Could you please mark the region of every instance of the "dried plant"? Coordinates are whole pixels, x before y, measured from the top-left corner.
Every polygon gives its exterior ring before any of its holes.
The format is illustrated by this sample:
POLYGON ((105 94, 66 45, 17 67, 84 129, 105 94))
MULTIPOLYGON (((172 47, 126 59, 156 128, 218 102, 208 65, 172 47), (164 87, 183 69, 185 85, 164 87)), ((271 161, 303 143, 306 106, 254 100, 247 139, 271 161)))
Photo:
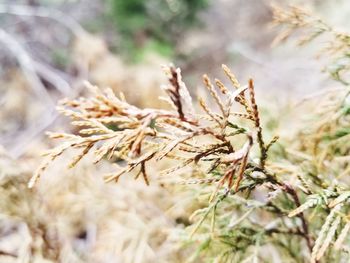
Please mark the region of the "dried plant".
MULTIPOLYGON (((192 229, 193 233, 199 230, 211 211, 214 215, 220 203, 230 196, 240 192, 248 194, 261 185, 274 192, 280 190, 286 192, 298 206, 300 203, 293 188, 277 179, 273 173, 266 169, 266 162, 271 145, 275 143, 278 137, 273 137, 269 143, 264 142, 260 120, 260 116, 256 102, 253 80, 249 80, 248 85, 242 86, 226 66, 222 68, 234 87, 229 89, 220 80, 215 80, 216 89, 207 75, 203 75, 204 84, 218 108, 217 112, 210 109, 207 102, 202 98, 198 99, 203 115, 195 112, 190 94, 181 78, 180 70, 171 66, 163 68, 169 80, 169 85, 162 87, 168 96, 164 98, 174 110, 148 109, 140 109, 128 103, 122 93, 119 98, 109 89, 103 91, 87 83, 94 97, 74 100, 64 100, 58 110, 72 119, 72 124, 78 127, 79 134, 49 133, 50 138, 63 139, 63 143, 46 153, 46 159, 36 171, 29 183, 29 187, 33 187, 50 163, 68 149, 74 148, 80 150, 67 167, 73 167, 91 151, 95 157, 93 162, 98 163, 104 158, 114 160, 117 170, 105 177, 107 182, 116 181, 123 175, 134 171, 135 178, 141 176, 148 185, 147 163, 154 161, 158 162, 167 159, 166 164, 174 160, 179 163, 159 173, 165 175, 170 175, 192 164, 198 170, 182 182, 197 185, 208 185, 212 190, 208 198, 210 203, 201 219, 192 229), (232 110, 235 102, 243 110, 239 111, 232 110)), ((303 225, 300 235, 311 245, 305 220, 301 214, 303 225)), ((201 209, 195 213, 200 215, 201 209)))
MULTIPOLYGON (((141 176, 147 185, 155 180, 176 182, 175 186, 186 184, 192 195, 187 204, 194 212, 185 221, 191 237, 184 245, 196 249, 187 262, 270 262, 277 257, 280 262, 305 262, 305 258, 311 262, 342 262, 349 257, 348 233, 350 229, 348 200, 350 199, 349 181, 346 176, 350 170, 349 146, 350 108, 349 92, 346 86, 318 95, 315 101, 317 109, 306 124, 292 136, 281 138, 275 147, 278 137, 272 137, 268 143, 264 138, 260 112, 256 102, 253 80, 249 80, 247 85, 242 86, 227 67, 222 67, 231 84, 231 88, 215 78, 214 84, 207 75, 203 76, 204 85, 216 109, 209 108, 210 102, 201 97, 197 98, 200 105, 196 108, 189 91, 182 79, 180 69, 171 66, 163 68, 170 83, 162 88, 167 96, 163 98, 172 109, 142 109, 128 103, 124 95, 117 96, 109 89, 103 90, 86 83, 92 93, 91 97, 62 101, 59 111, 71 119, 78 133, 49 133, 50 138, 61 139, 63 143, 46 153, 46 159, 36 171, 28 185, 32 188, 53 161, 69 149, 75 149, 75 156, 68 165, 71 169, 90 154, 94 155, 93 164, 108 159, 117 168, 105 177, 106 182, 115 182, 128 173, 136 178, 141 176), (157 170, 167 167, 158 172, 148 173, 150 167, 157 170)), ((334 37, 336 56, 344 54, 346 47, 344 38, 320 20, 314 18, 300 9, 294 7, 286 11, 275 8, 275 21, 289 28, 278 37, 279 41, 290 35, 297 27, 317 31, 302 42, 307 42, 321 34, 326 33, 334 37)), ((299 105, 298 110, 307 115, 307 106, 299 105)), ((311 98, 308 105, 314 106, 311 98)))
POLYGON ((326 68, 333 78, 347 85, 348 85, 349 60, 350 40, 350 36, 347 32, 343 32, 335 28, 328 24, 320 18, 305 9, 295 6, 289 6, 289 8, 282 8, 277 5, 272 5, 273 15, 273 25, 283 28, 272 44, 275 45, 283 41, 293 34, 300 33, 301 36, 298 41, 298 45, 304 45, 312 41, 317 38, 324 37, 327 41, 327 45, 319 50, 319 54, 324 55, 326 54, 333 59, 326 68))
POLYGON ((152 160, 160 161, 165 158, 181 160, 181 163, 162 172, 164 174, 172 173, 190 164, 207 163, 210 167, 209 172, 220 169, 225 174, 220 178, 215 178, 219 181, 218 189, 226 184, 228 191, 233 188, 237 191, 248 167, 252 169, 264 169, 268 149, 272 143, 265 145, 263 139, 258 110, 255 100, 254 85, 252 79, 247 86, 241 86, 227 67, 223 66, 224 72, 230 79, 235 89, 230 90, 220 81, 216 79, 217 90, 207 76, 203 77, 205 85, 220 111, 218 113, 211 110, 203 99, 199 97, 199 102, 204 114, 195 113, 190 94, 181 78, 180 70, 171 66, 164 69, 168 77, 170 85, 163 87, 168 96, 165 100, 172 106, 174 110, 148 109, 140 109, 128 103, 122 93, 119 98, 109 89, 103 91, 87 83, 94 96, 90 98, 81 98, 77 100, 64 100, 58 111, 72 119, 72 124, 79 128, 79 134, 49 133, 50 138, 63 139, 64 143, 46 153, 47 159, 38 169, 29 183, 31 188, 50 163, 66 150, 72 148, 80 149, 80 153, 76 156, 68 166, 73 168, 91 149, 95 155, 94 163, 99 163, 103 158, 123 160, 127 164, 105 177, 107 182, 117 181, 120 176, 137 168, 139 172, 136 176, 142 175, 146 183, 149 183, 145 165, 152 160), (260 150, 260 161, 256 163, 250 160, 250 152, 255 140, 260 150), (233 146, 231 140, 240 135, 246 137, 246 142, 242 145, 233 146), (233 122, 232 117, 253 123, 245 128, 233 122), (234 101, 243 106, 243 111, 236 112, 231 109, 234 101), (218 90, 223 97, 219 96, 218 90))

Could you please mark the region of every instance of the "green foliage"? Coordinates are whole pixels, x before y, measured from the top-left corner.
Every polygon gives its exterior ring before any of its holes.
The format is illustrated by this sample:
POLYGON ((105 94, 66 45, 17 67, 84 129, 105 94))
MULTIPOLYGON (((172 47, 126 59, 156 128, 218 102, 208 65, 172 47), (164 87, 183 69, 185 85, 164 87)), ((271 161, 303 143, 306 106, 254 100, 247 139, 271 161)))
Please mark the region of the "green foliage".
POLYGON ((57 67, 61 68, 65 68, 71 63, 71 59, 67 51, 63 49, 61 49, 57 48, 53 50, 52 54, 52 58, 53 62, 57 67))
POLYGON ((137 48, 133 50, 130 50, 131 54, 133 57, 133 61, 137 63, 143 61, 145 57, 149 54, 155 53, 165 57, 171 57, 175 54, 174 53, 173 47, 169 44, 164 42, 164 43, 151 39, 146 42, 143 47, 139 49, 137 48))
POLYGON ((109 14, 121 36, 121 50, 129 54, 132 58, 136 57, 136 60, 140 59, 141 54, 150 50, 155 51, 165 56, 170 56, 174 53, 172 50, 180 40, 184 31, 198 23, 197 17, 198 13, 208 5, 208 0, 150 0, 146 1, 140 0, 109 0, 111 8, 109 14))

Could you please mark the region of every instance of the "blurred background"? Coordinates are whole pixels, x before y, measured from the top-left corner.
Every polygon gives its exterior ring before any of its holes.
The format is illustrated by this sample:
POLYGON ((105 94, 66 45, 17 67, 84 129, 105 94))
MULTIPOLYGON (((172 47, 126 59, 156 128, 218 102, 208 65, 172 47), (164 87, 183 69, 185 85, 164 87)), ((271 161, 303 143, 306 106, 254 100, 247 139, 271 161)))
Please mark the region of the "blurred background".
MULTIPOLYGON (((181 68, 185 81, 194 95, 201 86, 201 74, 206 73, 212 77, 222 78, 221 64, 227 64, 243 84, 250 77, 254 78, 262 106, 267 100, 271 108, 286 104, 323 87, 335 85, 321 72, 323 60, 316 60, 311 47, 297 48, 293 42, 270 48, 277 31, 271 27, 272 14, 269 0, 36 0, 0 0, 0 106, 1 184, 6 197, 0 199, 1 212, 0 225, 0 254, 6 263, 21 257, 26 263, 29 258, 51 262, 149 262, 158 257, 159 262, 174 262, 175 245, 169 230, 184 224, 182 219, 186 209, 173 208, 174 204, 171 191, 157 185, 147 188, 142 183, 124 182, 121 186, 107 186, 91 175, 97 172, 88 166, 89 161, 67 175, 60 166, 47 173, 56 179, 44 187, 38 189, 36 195, 25 188, 26 179, 39 161, 39 153, 50 146, 43 133, 48 130, 65 131, 70 129, 66 120, 58 115, 55 109, 58 100, 66 97, 73 98, 87 94, 83 82, 87 80, 101 87, 110 87, 116 92, 123 91, 129 101, 141 107, 161 107, 157 97, 161 94, 159 86, 167 82, 161 70, 161 65, 172 63, 181 68), (61 182, 59 176, 84 177, 82 184, 78 179, 61 182), (131 191, 135 194, 128 199, 126 193, 131 191), (66 193, 72 194, 61 199, 57 197, 66 193), (169 201, 161 203, 159 198, 165 198, 169 201), (116 239, 120 239, 118 244, 113 245, 116 239), (69 254, 75 258, 64 258, 69 254)), ((278 4, 301 4, 314 11, 331 24, 341 29, 349 29, 350 2, 346 0, 323 0, 301 1, 283 0, 278 4)))
MULTIPOLYGON (((201 74, 206 73, 213 76, 222 77, 220 64, 228 64, 243 83, 251 76, 255 79, 258 91, 266 97, 285 103, 285 99, 317 89, 321 81, 325 81, 325 77, 320 75, 319 61, 313 59, 315 54, 306 49, 295 48, 294 43, 272 48, 271 44, 277 30, 271 28, 271 19, 270 0, 220 0, 216 1, 204 0, 105 0, 101 1, 87 0, 0 0, 0 59, 1 105, 0 120, 2 124, 0 130, 0 143, 16 158, 24 154, 33 142, 41 141, 42 132, 56 121, 56 113, 54 108, 58 99, 65 97, 75 97, 85 93, 81 82, 88 80, 101 87, 112 87, 116 92, 123 91, 131 102, 141 106, 158 106, 159 86, 165 82, 160 66, 171 62, 182 68, 184 77, 194 94, 201 85, 201 74)), ((308 1, 306 8, 313 9, 330 23, 345 29, 350 23, 346 18, 350 10, 350 6, 346 0, 322 1, 308 1)), ((301 1, 278 1, 282 4, 292 4, 305 3, 301 1)))

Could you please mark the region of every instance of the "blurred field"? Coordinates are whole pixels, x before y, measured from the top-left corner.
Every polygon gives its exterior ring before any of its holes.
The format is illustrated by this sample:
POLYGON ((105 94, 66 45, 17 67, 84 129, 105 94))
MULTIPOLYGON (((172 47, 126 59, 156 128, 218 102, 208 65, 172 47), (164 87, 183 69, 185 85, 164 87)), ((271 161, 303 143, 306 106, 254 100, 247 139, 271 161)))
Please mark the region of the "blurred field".
MULTIPOLYGON (((201 200, 190 189, 157 179, 158 166, 152 166, 150 187, 142 181, 124 177, 118 184, 105 184, 100 176, 101 172, 112 170, 111 164, 106 161, 96 166, 91 165, 91 158, 84 159, 83 163, 72 169, 65 169, 72 156, 63 156, 46 172, 38 187, 33 190, 27 189, 27 182, 40 162, 42 151, 52 146, 53 142, 46 140, 45 131, 74 131, 64 117, 58 115, 55 109, 57 102, 64 98, 75 98, 88 94, 83 83, 85 79, 101 87, 111 87, 116 93, 123 92, 129 102, 141 107, 161 107, 165 105, 157 99, 162 93, 160 86, 167 82, 160 65, 173 63, 180 67, 192 94, 197 94, 202 85, 201 76, 204 72, 211 76, 222 77, 221 64, 228 64, 239 78, 245 80, 253 76, 263 109, 268 108, 270 119, 275 120, 290 109, 290 105, 323 87, 333 87, 335 82, 328 80, 325 73, 320 72, 325 62, 322 58, 314 60, 313 46, 297 49, 293 43, 271 48, 271 44, 276 34, 276 29, 271 27, 270 1, 238 0, 199 1, 201 7, 188 7, 176 12, 177 0, 160 1, 152 0, 146 10, 147 16, 132 29, 122 28, 112 11, 128 0, 117 0, 113 10, 111 1, 79 0, 0 0, 0 146, 0 262, 108 262, 133 263, 156 262, 185 262, 196 248, 186 240, 186 227, 190 224, 188 215, 202 206, 201 200), (163 22, 165 27, 157 28, 163 22), (144 24, 151 26, 143 29, 144 24)), ((348 18, 350 3, 345 0, 314 1, 307 2, 309 8, 314 10, 330 23, 341 28, 350 26, 348 18)), ((304 1, 280 1, 287 4, 304 3, 304 1)), ((199 257, 192 262, 207 262, 199 257)), ((136 15, 128 12, 125 17, 136 15)))

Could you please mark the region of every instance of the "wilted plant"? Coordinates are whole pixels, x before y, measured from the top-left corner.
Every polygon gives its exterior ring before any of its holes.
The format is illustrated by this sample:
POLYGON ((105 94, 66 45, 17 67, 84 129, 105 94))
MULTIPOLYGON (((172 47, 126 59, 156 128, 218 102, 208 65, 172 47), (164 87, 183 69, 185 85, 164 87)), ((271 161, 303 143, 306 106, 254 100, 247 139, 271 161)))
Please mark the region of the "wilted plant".
MULTIPOLYGON (((145 165, 152 160, 160 161, 166 158, 178 160, 181 163, 162 172, 162 174, 171 174, 191 164, 203 169, 199 178, 193 177, 186 182, 193 184, 218 184, 208 197, 210 203, 200 221, 193 229, 193 233, 199 229, 209 213, 215 214, 219 204, 232 195, 239 192, 249 194, 261 184, 269 191, 275 192, 279 190, 284 191, 290 198, 290 202, 300 205, 298 197, 294 189, 277 178, 274 173, 266 168, 269 147, 278 139, 274 137, 267 145, 263 139, 258 108, 255 99, 254 85, 251 79, 246 87, 241 85, 227 67, 223 66, 224 71, 235 89, 231 90, 218 80, 214 80, 218 88, 216 90, 207 75, 204 76, 204 83, 211 96, 218 106, 219 113, 212 111, 203 99, 199 97, 199 102, 204 114, 196 114, 190 94, 181 78, 180 70, 173 67, 166 67, 165 71, 169 79, 170 85, 163 87, 169 97, 164 99, 172 106, 174 110, 140 109, 127 103, 123 95, 118 98, 110 90, 102 91, 96 87, 87 84, 94 93, 94 97, 63 101, 59 110, 64 114, 72 118, 72 123, 79 127, 79 135, 59 133, 50 133, 50 137, 64 139, 64 143, 47 153, 47 159, 38 169, 28 184, 31 188, 50 163, 67 149, 76 148, 81 151, 68 166, 73 168, 90 150, 95 153, 95 164, 105 157, 116 160, 120 164, 117 171, 106 176, 106 181, 117 181, 121 175, 132 171, 137 168, 136 178, 141 174, 146 183, 149 183, 145 165), (234 102, 242 106, 243 111, 232 111, 234 102), (255 145, 259 150, 258 156, 252 149, 255 145)), ((305 219, 301 213, 300 215, 303 225, 301 229, 283 230, 268 230, 272 233, 293 231, 306 240, 311 250, 312 242, 305 219)), ((272 212, 281 216, 281 210, 277 209, 272 212)), ((254 235, 261 235, 255 226, 254 235)), ((256 209, 269 204, 257 204, 256 209)), ((251 236, 255 241, 257 237, 251 236)))
POLYGON ((218 169, 224 172, 223 176, 210 179, 219 181, 219 186, 227 185, 227 189, 231 190, 234 186, 236 192, 239 188, 240 183, 248 166, 253 170, 263 170, 267 156, 267 152, 272 143, 265 145, 263 139, 258 110, 255 100, 254 86, 252 79, 247 86, 241 86, 227 67, 223 66, 235 89, 230 91, 220 80, 215 81, 225 100, 221 98, 208 77, 204 75, 204 82, 220 111, 218 114, 210 109, 204 99, 199 98, 199 102, 204 114, 196 114, 192 104, 192 100, 190 94, 181 78, 180 70, 171 66, 164 68, 171 85, 163 87, 169 97, 164 99, 172 106, 174 110, 146 109, 140 109, 127 103, 122 93, 119 98, 109 89, 102 91, 96 87, 86 84, 93 91, 94 97, 63 101, 59 109, 63 114, 72 118, 72 124, 80 128, 78 135, 59 133, 49 133, 51 138, 64 138, 64 143, 46 154, 48 160, 41 165, 29 184, 31 188, 51 161, 68 149, 74 147, 82 150, 69 166, 73 168, 92 148, 96 157, 94 163, 100 162, 103 158, 125 160, 127 164, 114 173, 107 176, 105 181, 117 181, 120 176, 137 168, 147 184, 146 163, 152 159, 159 161, 165 158, 180 160, 180 164, 162 172, 169 174, 190 164, 209 163, 210 168, 208 173, 218 169), (260 162, 254 163, 249 160, 251 148, 256 141, 252 139, 254 135, 260 150, 260 162), (231 139, 240 135, 247 137, 244 145, 232 146, 231 139), (232 122, 232 116, 251 122, 251 127, 244 127, 232 122), (235 101, 243 106, 244 112, 232 112, 232 106, 235 101), (245 93, 249 89, 249 98, 245 93))
MULTIPOLYGON (((349 154, 349 92, 346 88, 321 94, 317 101, 319 110, 313 116, 313 120, 291 138, 283 138, 276 148, 269 150, 279 137, 274 137, 267 143, 264 139, 259 110, 255 98, 254 84, 252 80, 242 86, 226 66, 222 67, 233 87, 229 88, 216 78, 214 85, 206 74, 202 80, 218 110, 213 111, 202 97, 197 98, 202 112, 197 113, 189 91, 182 79, 180 69, 171 66, 163 68, 169 80, 169 85, 162 87, 168 96, 163 98, 172 108, 171 110, 155 109, 141 109, 128 103, 122 93, 118 98, 110 89, 102 90, 87 83, 87 87, 92 91, 93 97, 62 101, 59 111, 70 118, 78 130, 78 134, 60 133, 49 133, 51 138, 62 139, 63 143, 47 153, 46 158, 29 182, 29 187, 33 187, 50 163, 67 150, 73 148, 80 151, 68 166, 73 167, 91 151, 94 156, 94 164, 106 158, 115 163, 116 171, 105 176, 106 182, 117 181, 122 175, 133 174, 136 178, 142 176, 146 184, 150 183, 147 167, 151 164, 162 162, 169 167, 158 174, 167 175, 181 174, 183 184, 193 184, 194 194, 192 202, 201 207, 189 218, 197 222, 190 225, 192 240, 188 243, 196 246, 197 250, 188 261, 194 261, 199 258, 203 261, 226 262, 269 262, 277 255, 282 262, 304 262, 306 257, 312 262, 345 262, 349 252, 347 235, 350 230, 348 200, 350 196, 346 175, 350 171, 349 154)), ((312 18, 297 7, 285 12, 275 8, 275 22, 288 25, 288 29, 278 39, 282 39, 291 34, 295 28, 305 27, 317 33, 302 42, 306 42, 325 32, 334 33, 338 54, 346 50, 346 41, 321 20, 312 18)))

